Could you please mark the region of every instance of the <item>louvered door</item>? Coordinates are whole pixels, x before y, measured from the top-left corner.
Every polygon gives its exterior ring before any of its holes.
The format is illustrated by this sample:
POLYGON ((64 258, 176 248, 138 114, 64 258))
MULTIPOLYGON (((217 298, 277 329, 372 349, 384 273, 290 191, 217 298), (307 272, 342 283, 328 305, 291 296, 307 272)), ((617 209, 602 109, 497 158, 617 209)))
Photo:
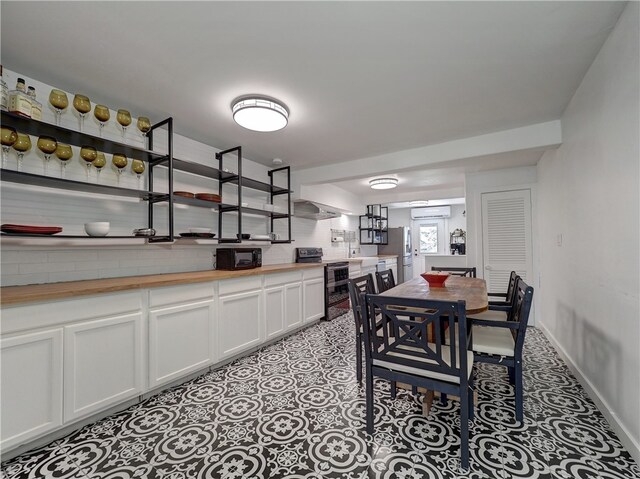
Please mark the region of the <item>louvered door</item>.
POLYGON ((528 284, 532 284, 532 252, 531 229, 531 195, 529 189, 489 193, 482 193, 483 266, 484 272, 483 276, 487 284, 487 290, 491 292, 506 292, 510 273, 514 269, 528 284))

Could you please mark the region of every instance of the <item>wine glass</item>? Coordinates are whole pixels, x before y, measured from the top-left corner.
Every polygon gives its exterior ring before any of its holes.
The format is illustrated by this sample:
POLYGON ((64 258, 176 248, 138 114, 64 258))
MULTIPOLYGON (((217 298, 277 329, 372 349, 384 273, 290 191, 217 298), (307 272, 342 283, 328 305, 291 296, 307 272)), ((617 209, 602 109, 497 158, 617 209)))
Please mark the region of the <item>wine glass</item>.
POLYGON ((54 107, 56 115, 56 125, 60 125, 61 115, 64 109, 68 107, 69 103, 68 98, 65 92, 57 89, 52 89, 49 96, 49 100, 50 104, 54 107))
POLYGON ((40 136, 37 141, 37 146, 39 150, 43 152, 44 156, 44 174, 47 175, 48 173, 48 167, 51 155, 56 151, 57 146, 57 142, 54 138, 47 136, 40 136))
POLYGON ((141 184, 142 174, 144 173, 145 169, 145 165, 143 161, 141 160, 136 159, 132 160, 132 171, 137 174, 138 184, 138 189, 141 189, 141 184))
POLYGON ((72 149, 70 145, 61 143, 57 143, 57 146, 55 152, 56 157, 61 161, 61 178, 65 178, 66 174, 66 167, 68 160, 72 159, 73 153, 72 149))
POLYGON ((97 151, 95 147, 89 146, 82 146, 80 152, 81 157, 86 163, 87 182, 89 181, 90 177, 91 164, 97 157, 97 151))
POLYGON ((17 171, 22 171, 22 163, 24 154, 30 150, 32 146, 30 136, 22 133, 17 133, 17 137, 16 141, 13 145, 13 147, 17 152, 18 160, 17 167, 17 171))
POLYGON ((106 160, 105 156, 103 152, 97 152, 97 155, 95 161, 94 159, 92 163, 95 168, 96 168, 97 174, 96 183, 99 183, 99 178, 101 170, 103 169, 106 164, 106 160))
POLYGON ((132 120, 131 115, 129 111, 120 108, 117 112, 117 119, 118 123, 122 126, 122 136, 124 140, 126 133, 127 127, 131 124, 132 120))
POLYGON ((120 179, 123 169, 127 167, 128 161, 127 157, 123 154, 116 154, 118 153, 112 155, 112 163, 117 169, 117 178, 118 186, 120 183, 120 179))
POLYGON ((2 125, 1 130, 2 157, 2 168, 6 169, 7 160, 10 148, 17 140, 17 133, 14 128, 2 125))
POLYGON ((108 107, 100 104, 96 104, 94 108, 94 117, 98 120, 99 124, 100 137, 102 137, 103 129, 106 123, 110 118, 110 111, 108 107))
POLYGON ((73 105, 76 110, 79 114, 79 129, 81 132, 83 131, 84 119, 87 113, 91 111, 91 104, 90 100, 87 96, 80 94, 74 94, 73 105))

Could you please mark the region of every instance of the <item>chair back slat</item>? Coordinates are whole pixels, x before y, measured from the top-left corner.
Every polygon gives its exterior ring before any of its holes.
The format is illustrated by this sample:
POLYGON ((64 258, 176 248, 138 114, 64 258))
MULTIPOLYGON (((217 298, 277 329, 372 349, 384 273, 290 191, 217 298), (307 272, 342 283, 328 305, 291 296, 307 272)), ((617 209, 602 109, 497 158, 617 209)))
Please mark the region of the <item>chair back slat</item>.
POLYGON ((353 314, 356 324, 359 328, 363 327, 363 320, 362 309, 365 304, 364 298, 366 294, 374 294, 375 292, 373 282, 373 278, 371 274, 366 275, 351 279, 348 280, 349 295, 353 314))
POLYGON ((511 271, 505 300, 508 303, 512 303, 512 302, 514 298, 514 293, 516 289, 517 280, 520 278, 515 271, 511 271))
POLYGON ((467 340, 465 306, 465 301, 453 302, 449 301, 421 300, 368 294, 366 298, 367 308, 363 313, 366 352, 368 360, 376 360, 453 376, 467 377, 467 363, 466 348, 467 340), (459 338, 452 334, 452 340, 447 344, 440 333, 445 321, 452 332, 456 330, 455 325, 457 321, 459 338), (430 325, 434 325, 435 335, 431 339, 428 334, 430 325), (376 326, 386 332, 381 336, 376 334, 376 326), (380 318, 376 320, 375 313, 381 313, 380 318))
POLYGON ((396 286, 396 285, 393 273, 391 269, 387 270, 376 272, 376 277, 378 288, 378 293, 382 293, 396 286))
POLYGON ((515 343, 515 349, 521 352, 524 345, 524 340, 533 298, 534 288, 526 284, 522 279, 518 277, 516 286, 514 289, 514 296, 511 310, 508 316, 508 321, 513 321, 518 323, 518 328, 511 330, 515 343))
POLYGON ((448 267, 432 266, 431 269, 432 271, 447 272, 451 273, 453 275, 465 277, 469 277, 476 278, 476 274, 477 272, 476 267, 448 267))

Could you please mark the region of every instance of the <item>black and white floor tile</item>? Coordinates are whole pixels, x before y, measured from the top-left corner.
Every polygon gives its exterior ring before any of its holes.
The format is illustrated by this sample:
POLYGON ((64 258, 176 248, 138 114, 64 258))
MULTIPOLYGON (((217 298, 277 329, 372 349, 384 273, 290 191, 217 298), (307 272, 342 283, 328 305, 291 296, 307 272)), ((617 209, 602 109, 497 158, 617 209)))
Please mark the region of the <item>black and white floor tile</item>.
POLYGON ((525 422, 515 421, 514 396, 504 368, 476 365, 478 401, 471 427, 471 463, 468 471, 460 470, 459 407, 458 402, 436 403, 428 418, 421 414, 421 399, 401 390, 395 400, 390 400, 388 382, 376 382, 375 431, 373 438, 365 433, 365 394, 355 381, 354 328, 350 314, 330 322, 318 324, 239 360, 82 429, 47 446, 1 464, 6 479, 147 479, 225 479, 264 478, 323 479, 327 478, 438 479, 450 478, 497 479, 525 478, 536 479, 639 479, 640 470, 605 420, 539 330, 529 328, 525 352, 525 422))

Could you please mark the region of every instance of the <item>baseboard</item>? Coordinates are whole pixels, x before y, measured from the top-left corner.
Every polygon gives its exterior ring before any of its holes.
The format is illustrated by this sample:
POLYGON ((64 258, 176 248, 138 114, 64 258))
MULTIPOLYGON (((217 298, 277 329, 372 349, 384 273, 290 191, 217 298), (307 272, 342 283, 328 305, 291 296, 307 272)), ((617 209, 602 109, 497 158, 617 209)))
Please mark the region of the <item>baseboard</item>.
POLYGON ((536 327, 540 329, 550 342, 586 391, 607 420, 612 428, 616 433, 621 442, 639 465, 640 463, 640 444, 633 438, 628 430, 620 421, 617 415, 612 411, 607 402, 575 363, 566 351, 559 343, 554 336, 540 320, 536 327))

